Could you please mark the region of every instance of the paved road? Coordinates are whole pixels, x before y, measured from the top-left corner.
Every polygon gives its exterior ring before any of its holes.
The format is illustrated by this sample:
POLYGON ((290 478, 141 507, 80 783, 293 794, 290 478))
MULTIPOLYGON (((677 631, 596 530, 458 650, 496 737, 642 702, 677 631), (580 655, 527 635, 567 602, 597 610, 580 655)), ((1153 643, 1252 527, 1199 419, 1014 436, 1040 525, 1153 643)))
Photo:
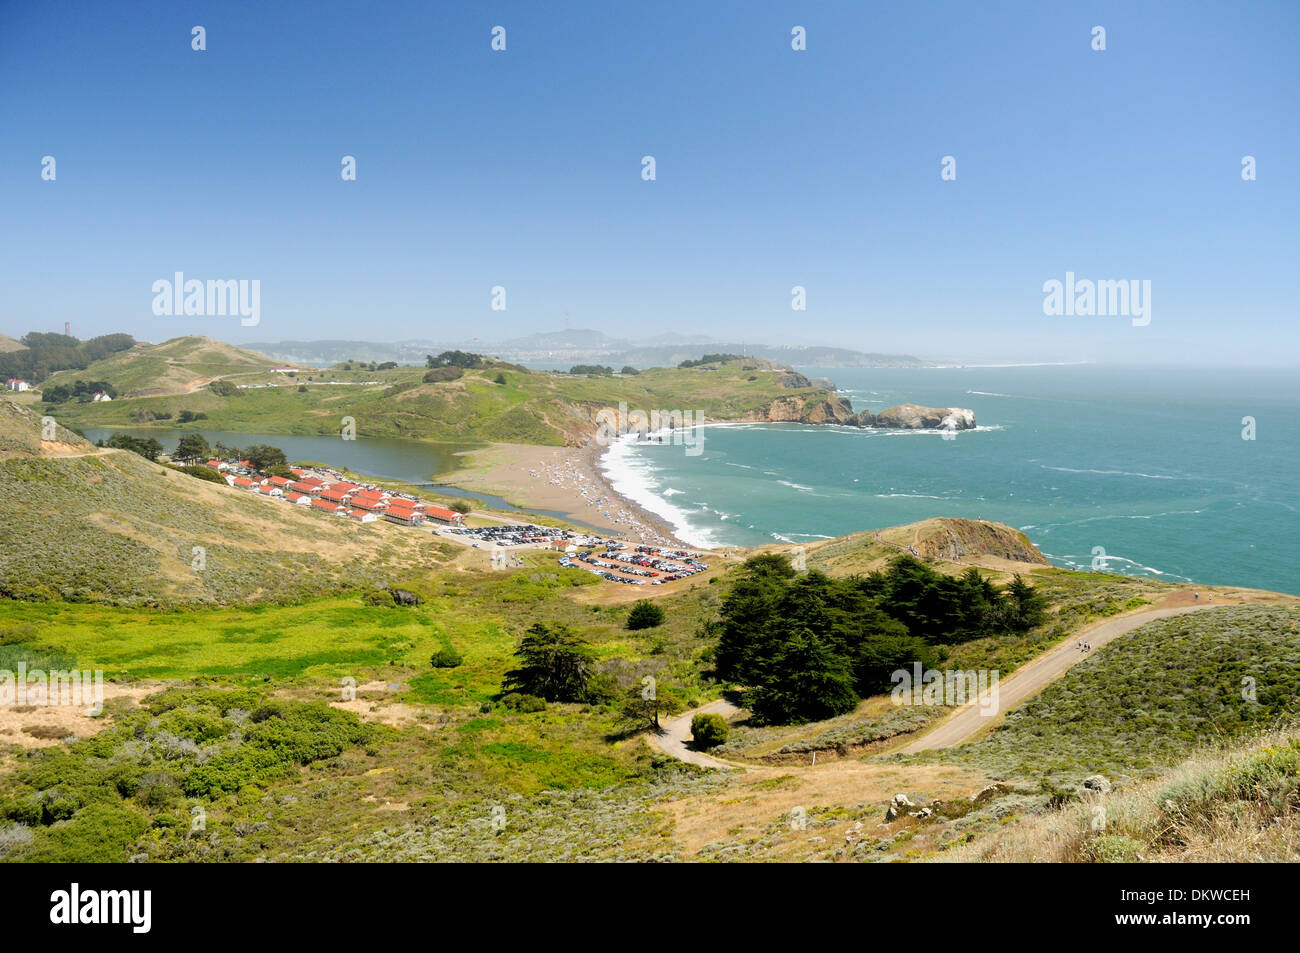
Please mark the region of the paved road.
MULTIPOLYGON (((1212 602, 1197 605, 1151 610, 1110 620, 1074 634, 1062 645, 1030 662, 998 682, 998 714, 1005 713, 1041 690, 1071 667, 1092 653, 1083 653, 1075 645, 1080 639, 1091 644, 1093 651, 1122 635, 1148 622, 1155 620, 1217 607, 1212 602)), ((931 731, 899 750, 907 754, 933 749, 952 747, 967 741, 989 724, 990 718, 982 714, 977 702, 962 707, 931 731)))
POLYGON ((687 743, 691 736, 691 720, 694 715, 704 713, 713 713, 721 715, 725 719, 733 716, 741 709, 723 699, 684 713, 671 721, 663 723, 660 734, 649 734, 652 743, 666 753, 678 759, 704 767, 727 769, 736 766, 690 748, 687 743))

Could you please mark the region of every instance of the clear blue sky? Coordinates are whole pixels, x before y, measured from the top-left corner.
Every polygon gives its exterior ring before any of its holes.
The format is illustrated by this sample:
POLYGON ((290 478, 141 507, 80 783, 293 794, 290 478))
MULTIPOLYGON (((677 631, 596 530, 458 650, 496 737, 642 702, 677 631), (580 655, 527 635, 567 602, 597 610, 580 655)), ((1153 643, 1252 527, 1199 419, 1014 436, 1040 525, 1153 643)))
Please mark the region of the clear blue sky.
POLYGON ((150 341, 196 332, 236 342, 299 339, 499 338, 570 326, 639 339, 672 330, 778 343, 832 344, 961 360, 1035 360, 1296 362, 1300 354, 1300 3, 540 3, 81 3, 5 0, 0 12, 0 332, 72 326, 78 337, 122 329, 150 341), (243 329, 233 317, 154 317, 151 284, 178 271, 195 278, 261 279, 261 326, 243 329), (1089 279, 1150 279, 1151 325, 1135 328, 1126 317, 1044 317, 1042 283, 1070 271, 1089 279), (489 310, 491 286, 507 287, 508 311, 489 310), (807 287, 808 311, 790 310, 790 287, 807 287), (340 180, 342 155, 357 157, 358 181, 340 180), (1257 157, 1258 181, 1241 181, 1241 156, 1257 157), (940 181, 941 156, 956 156, 957 181, 940 181), (507 27, 507 52, 490 50, 491 27, 507 27), (658 181, 642 181, 640 158, 656 156, 658 181), (192 52, 190 28, 207 27, 207 51, 192 52), (793 25, 807 27, 807 51, 790 50, 793 25), (57 158, 57 181, 41 181, 42 156, 57 158), (1107 51, 1092 51, 1090 30, 1106 27, 1107 51))

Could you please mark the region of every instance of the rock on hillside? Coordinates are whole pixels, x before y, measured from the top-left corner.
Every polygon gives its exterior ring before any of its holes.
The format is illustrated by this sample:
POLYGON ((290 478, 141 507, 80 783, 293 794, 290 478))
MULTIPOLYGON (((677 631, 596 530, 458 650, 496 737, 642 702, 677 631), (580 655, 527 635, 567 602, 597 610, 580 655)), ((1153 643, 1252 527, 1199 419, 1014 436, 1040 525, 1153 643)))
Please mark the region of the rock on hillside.
MULTIPOLYGON (((955 561, 968 557, 986 556, 1043 566, 1052 565, 1023 533, 1005 524, 960 518, 937 518, 905 528, 911 530, 912 540, 909 544, 923 557, 955 561)), ((888 538, 888 532, 882 532, 882 538, 888 538)))
POLYGON ((911 404, 904 404, 887 409, 876 415, 865 411, 859 414, 857 422, 858 426, 903 429, 936 429, 959 430, 973 429, 976 425, 974 411, 963 408, 934 408, 911 404))

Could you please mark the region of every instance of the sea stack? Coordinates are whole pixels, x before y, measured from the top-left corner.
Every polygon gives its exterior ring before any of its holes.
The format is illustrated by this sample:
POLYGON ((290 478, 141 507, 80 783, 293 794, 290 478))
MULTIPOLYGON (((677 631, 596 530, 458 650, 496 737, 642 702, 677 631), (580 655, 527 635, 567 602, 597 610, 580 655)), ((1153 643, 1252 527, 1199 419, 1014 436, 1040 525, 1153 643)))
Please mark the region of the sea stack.
POLYGON ((859 426, 901 429, 925 429, 966 430, 976 428, 975 414, 972 410, 963 408, 934 408, 911 404, 904 404, 887 409, 874 416, 865 411, 859 414, 859 426))

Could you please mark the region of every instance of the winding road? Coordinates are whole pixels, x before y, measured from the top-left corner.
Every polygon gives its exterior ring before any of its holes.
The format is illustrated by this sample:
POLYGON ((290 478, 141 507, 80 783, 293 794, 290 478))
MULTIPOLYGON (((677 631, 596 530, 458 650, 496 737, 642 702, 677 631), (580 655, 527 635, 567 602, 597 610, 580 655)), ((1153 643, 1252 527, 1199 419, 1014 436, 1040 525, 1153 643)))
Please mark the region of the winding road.
POLYGON ((1105 621, 1075 633, 1064 643, 1029 662, 998 683, 996 710, 990 715, 983 714, 978 699, 957 709, 955 713, 927 733, 900 749, 899 753, 910 754, 928 750, 953 747, 969 740, 990 724, 990 718, 1004 714, 1044 688, 1074 665, 1114 639, 1152 621, 1216 607, 1214 603, 1204 602, 1189 606, 1153 609, 1105 621), (1082 652, 1075 644, 1080 641, 1088 642, 1092 648, 1088 653, 1082 652))
MULTIPOLYGON (((998 702, 993 716, 1000 716, 1037 693, 1097 649, 1148 622, 1232 604, 1228 602, 1201 602, 1197 604, 1147 610, 1104 621, 1074 633, 1062 644, 1029 662, 998 682, 998 702), (1076 646, 1080 642, 1087 642, 1092 649, 1085 653, 1076 646)), ((670 756, 704 767, 724 769, 748 767, 723 761, 689 747, 691 718, 698 713, 717 713, 730 720, 741 710, 727 700, 719 700, 687 712, 664 724, 659 734, 650 734, 651 743, 670 756)), ((934 728, 900 749, 898 753, 911 754, 929 750, 953 747, 969 741, 990 724, 990 717, 983 714, 977 699, 959 708, 934 728)))

